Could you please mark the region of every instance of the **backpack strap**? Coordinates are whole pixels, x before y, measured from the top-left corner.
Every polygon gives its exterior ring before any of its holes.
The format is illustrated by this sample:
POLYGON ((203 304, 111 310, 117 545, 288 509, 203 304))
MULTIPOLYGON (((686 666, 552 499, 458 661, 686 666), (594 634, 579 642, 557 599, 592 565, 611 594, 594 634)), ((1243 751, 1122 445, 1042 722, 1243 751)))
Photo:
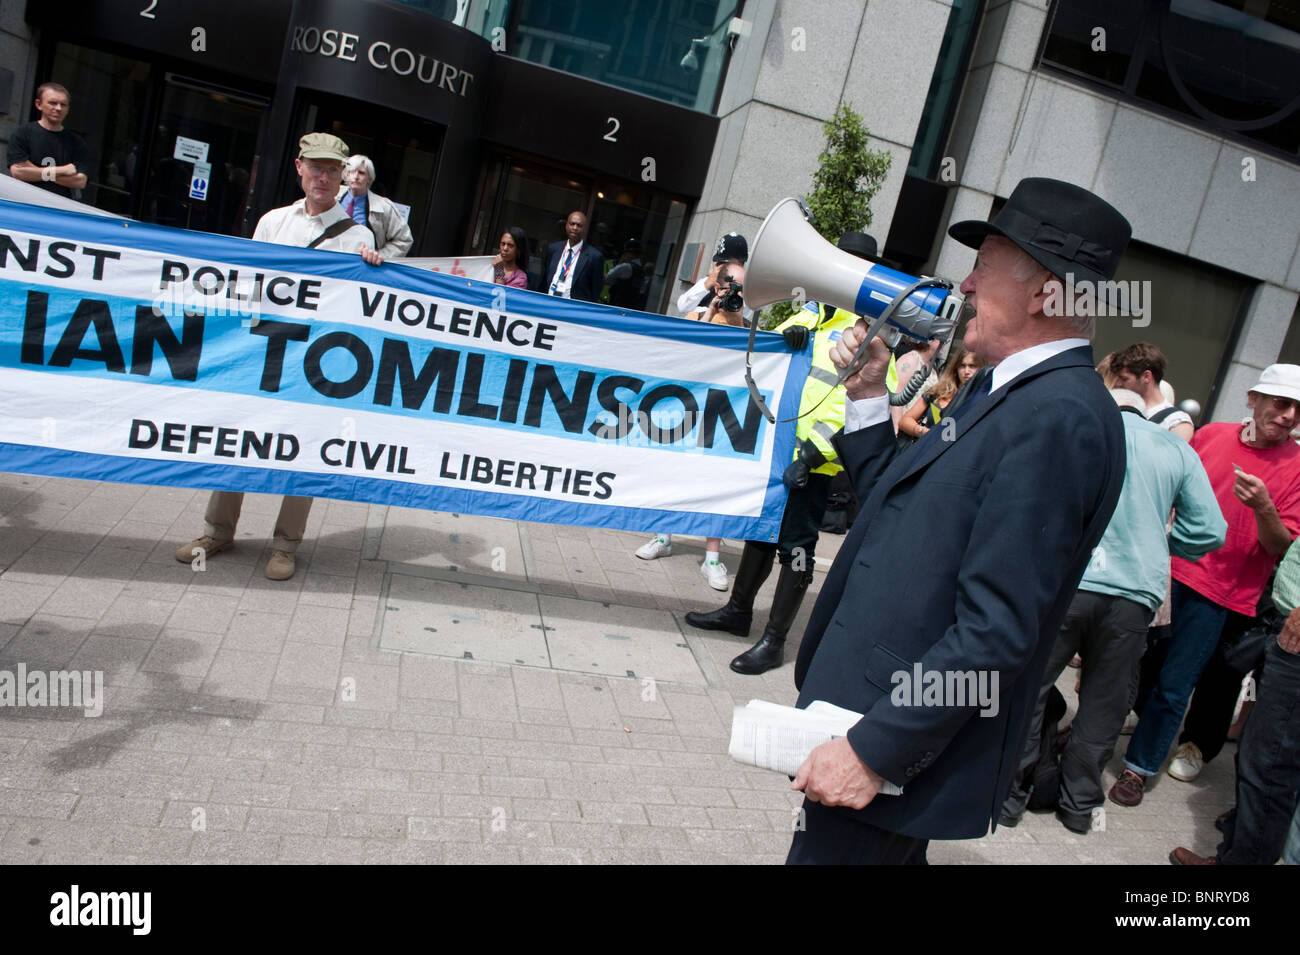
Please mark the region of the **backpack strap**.
POLYGON ((328 239, 333 238, 341 234, 358 225, 355 221, 349 217, 337 221, 328 226, 324 231, 306 246, 309 249, 315 248, 328 239))
POLYGON ((1148 420, 1153 423, 1159 424, 1180 409, 1171 406, 1167 408, 1162 409, 1149 417, 1148 420))

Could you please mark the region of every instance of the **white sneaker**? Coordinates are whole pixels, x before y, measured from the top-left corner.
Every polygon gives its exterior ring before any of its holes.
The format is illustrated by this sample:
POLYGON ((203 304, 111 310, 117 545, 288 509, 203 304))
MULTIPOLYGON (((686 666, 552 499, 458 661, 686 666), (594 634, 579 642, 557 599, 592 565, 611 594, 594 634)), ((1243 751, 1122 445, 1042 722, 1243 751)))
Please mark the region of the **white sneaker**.
POLYGON ((1198 776, 1203 767, 1203 756, 1196 744, 1188 742, 1181 745, 1176 752, 1174 758, 1167 771, 1170 776, 1181 781, 1192 781, 1198 776))
POLYGON ((721 561, 711 561, 707 559, 700 565, 700 572, 705 576, 709 586, 718 591, 727 591, 729 587, 726 567, 721 561))
POLYGON ((644 560, 653 560, 662 557, 670 556, 672 551, 671 544, 664 541, 657 536, 635 551, 635 556, 644 560))
POLYGON ((1132 735, 1136 728, 1139 722, 1139 718, 1135 711, 1130 710, 1126 717, 1120 732, 1121 735, 1132 735))

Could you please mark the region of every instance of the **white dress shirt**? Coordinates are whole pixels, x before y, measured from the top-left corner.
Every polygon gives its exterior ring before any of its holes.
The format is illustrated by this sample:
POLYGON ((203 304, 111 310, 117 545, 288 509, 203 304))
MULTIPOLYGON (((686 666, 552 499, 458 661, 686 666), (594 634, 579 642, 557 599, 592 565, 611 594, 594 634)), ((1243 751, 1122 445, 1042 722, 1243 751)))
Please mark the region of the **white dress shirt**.
MULTIPOLYGON (((1017 351, 994 366, 990 387, 990 394, 1005 386, 1025 371, 1065 351, 1088 345, 1089 341, 1083 338, 1069 338, 1042 343, 1017 351)), ((844 432, 847 434, 889 420, 888 395, 859 399, 846 399, 844 432)))
POLYGON ((573 282, 574 275, 577 269, 584 243, 580 242, 574 246, 568 246, 560 251, 550 285, 550 293, 566 298, 571 298, 570 292, 573 282), (570 248, 572 252, 572 260, 567 273, 561 278, 565 263, 569 256, 570 248))

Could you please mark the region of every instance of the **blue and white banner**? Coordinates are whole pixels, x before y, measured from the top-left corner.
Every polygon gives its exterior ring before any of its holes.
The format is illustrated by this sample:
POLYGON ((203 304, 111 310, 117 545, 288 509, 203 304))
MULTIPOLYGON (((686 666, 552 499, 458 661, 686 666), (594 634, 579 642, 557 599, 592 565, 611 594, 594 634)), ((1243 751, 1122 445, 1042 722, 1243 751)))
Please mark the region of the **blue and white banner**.
MULTIPOLYGON (((794 424, 772 425, 757 411, 743 379, 747 331, 580 303, 390 263, 373 268, 354 255, 293 248, 0 201, 0 470, 111 481, 320 496, 534 521, 775 540, 785 499, 780 476, 793 454, 794 424)), ((790 353, 780 336, 759 333, 753 358, 753 379, 780 420, 796 415, 809 356, 790 353)))

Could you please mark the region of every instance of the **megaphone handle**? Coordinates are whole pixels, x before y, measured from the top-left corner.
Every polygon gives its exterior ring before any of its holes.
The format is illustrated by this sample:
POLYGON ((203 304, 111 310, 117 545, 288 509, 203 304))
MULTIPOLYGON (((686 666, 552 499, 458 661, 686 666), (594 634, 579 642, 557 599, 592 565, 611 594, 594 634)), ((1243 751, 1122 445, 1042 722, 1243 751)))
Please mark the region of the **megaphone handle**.
POLYGON ((841 373, 837 384, 841 384, 862 369, 867 359, 868 347, 872 339, 876 337, 887 322, 904 302, 918 289, 930 287, 949 289, 953 287, 952 283, 943 278, 920 278, 900 291, 869 326, 867 336, 850 363, 841 373))
POLYGON ((867 334, 850 363, 841 372, 837 384, 841 384, 846 380, 859 372, 867 361, 870 343, 877 336, 886 323, 889 313, 889 309, 885 309, 879 317, 868 326, 867 334))

